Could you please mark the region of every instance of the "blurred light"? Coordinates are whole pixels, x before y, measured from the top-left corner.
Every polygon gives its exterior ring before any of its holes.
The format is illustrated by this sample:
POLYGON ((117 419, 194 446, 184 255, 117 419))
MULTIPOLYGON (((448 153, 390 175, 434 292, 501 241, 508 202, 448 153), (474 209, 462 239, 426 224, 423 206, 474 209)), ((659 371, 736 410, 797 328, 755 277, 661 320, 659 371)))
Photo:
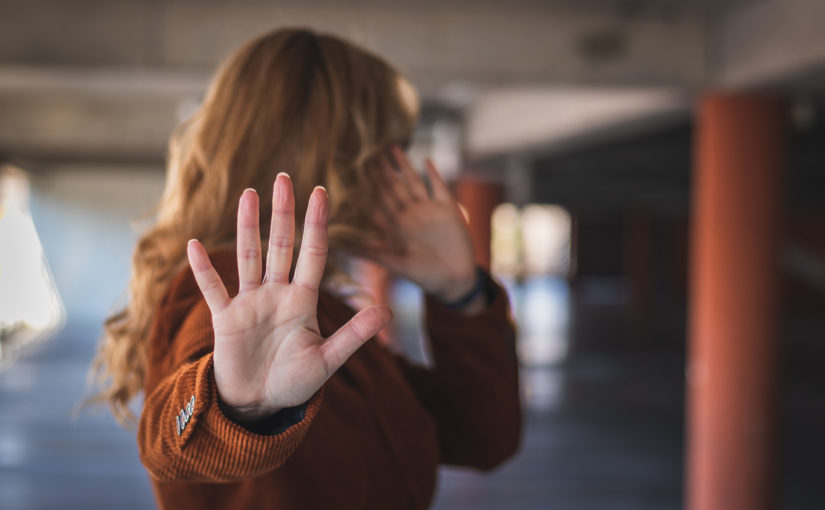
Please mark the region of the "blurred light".
POLYGON ((569 273, 570 261, 571 220, 569 213, 561 207, 551 205, 531 204, 520 210, 514 205, 506 203, 498 206, 492 215, 492 266, 494 273, 502 275, 552 275, 565 276, 569 273))
POLYGON ((561 207, 549 205, 528 205, 523 210, 521 216, 524 269, 527 274, 551 274, 566 275, 569 269, 570 253, 571 222, 569 214, 561 207))
POLYGON ((463 204, 459 203, 457 204, 459 208, 459 209, 463 216, 465 221, 469 224, 471 220, 470 218, 470 214, 468 210, 463 204))
POLYGON ((520 336, 518 348, 519 358, 523 365, 532 366, 552 365, 560 362, 567 356, 569 344, 568 339, 569 333, 570 299, 568 287, 565 280, 550 276, 528 278, 523 287, 523 308, 520 315, 520 336))
POLYGON ((439 119, 433 124, 432 131, 432 160, 442 177, 446 180, 453 180, 458 176, 461 164, 461 130, 460 126, 457 122, 444 119, 439 119))
POLYGON ((45 258, 28 207, 29 183, 23 171, 10 167, 3 167, 0 171, 0 362, 7 362, 15 349, 44 338, 63 324, 64 310, 45 258))
POLYGON ((423 174, 425 161, 430 158, 441 176, 446 181, 451 181, 457 178, 461 169, 462 128, 459 122, 446 116, 442 116, 433 120, 420 123, 415 132, 412 143, 407 152, 411 162, 418 171, 423 174))
POLYGON ((571 218, 567 211, 557 206, 538 204, 530 204, 520 209, 513 204, 505 203, 495 209, 492 216, 492 271, 505 281, 513 281, 509 287, 520 328, 518 351, 520 362, 526 366, 544 366, 558 363, 566 357, 568 350, 570 303, 569 289, 565 278, 568 274, 570 261, 571 218))
POLYGON ((563 405, 564 391, 564 381, 562 373, 556 369, 541 367, 526 367, 520 370, 521 386, 525 404, 529 409, 539 411, 550 411, 558 409, 563 405))
POLYGON ((514 276, 519 274, 521 266, 520 235, 519 223, 520 219, 517 207, 512 204, 506 203, 497 206, 492 215, 492 232, 491 263, 493 272, 499 275, 507 275, 514 276))

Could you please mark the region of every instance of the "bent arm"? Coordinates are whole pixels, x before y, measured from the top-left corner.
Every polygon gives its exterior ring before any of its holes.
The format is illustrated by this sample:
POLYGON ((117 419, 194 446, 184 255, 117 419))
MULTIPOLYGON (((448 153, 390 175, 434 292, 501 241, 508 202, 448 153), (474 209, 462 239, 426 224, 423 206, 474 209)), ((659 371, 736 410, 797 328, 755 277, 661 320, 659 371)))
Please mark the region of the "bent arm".
POLYGON ((514 454, 519 446, 521 431, 521 410, 519 398, 518 371, 515 347, 515 327, 509 315, 509 306, 505 291, 485 274, 492 296, 489 306, 477 314, 469 316, 446 307, 429 297, 426 302, 426 324, 432 347, 435 368, 430 369, 414 366, 401 359, 401 365, 418 396, 435 420, 438 429, 442 463, 469 466, 485 470, 492 469, 514 454))

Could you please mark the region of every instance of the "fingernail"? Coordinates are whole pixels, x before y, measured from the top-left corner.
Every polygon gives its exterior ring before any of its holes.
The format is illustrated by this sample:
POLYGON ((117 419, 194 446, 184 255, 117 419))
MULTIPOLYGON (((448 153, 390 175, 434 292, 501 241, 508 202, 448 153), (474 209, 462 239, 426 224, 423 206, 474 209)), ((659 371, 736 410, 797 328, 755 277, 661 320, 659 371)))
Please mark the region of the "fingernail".
POLYGON ((276 179, 281 176, 283 176, 290 180, 291 180, 291 178, 288 173, 283 172, 279 172, 276 177, 276 179))
POLYGON ((325 187, 321 185, 316 185, 313 191, 320 189, 321 190, 326 194, 328 195, 328 193, 325 187))
POLYGON ((246 193, 248 191, 252 191, 252 192, 257 194, 257 192, 254 188, 248 187, 249 188, 245 188, 244 193, 246 193))

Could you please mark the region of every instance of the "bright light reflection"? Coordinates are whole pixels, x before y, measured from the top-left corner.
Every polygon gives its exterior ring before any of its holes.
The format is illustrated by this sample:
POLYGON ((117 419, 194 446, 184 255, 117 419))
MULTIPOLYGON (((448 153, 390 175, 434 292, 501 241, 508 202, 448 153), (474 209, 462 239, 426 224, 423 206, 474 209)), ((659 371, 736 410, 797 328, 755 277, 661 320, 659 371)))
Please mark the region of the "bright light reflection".
POLYGON ((63 324, 64 310, 43 253, 28 207, 29 185, 24 173, 16 169, 5 167, 0 170, 0 362, 8 360, 12 346, 16 348, 43 338, 63 324))
POLYGON ((533 204, 524 207, 521 215, 524 267, 526 274, 567 274, 569 268, 571 223, 569 213, 559 206, 533 204))
POLYGON ((520 327, 518 350, 520 360, 524 366, 545 366, 557 364, 565 359, 569 347, 569 331, 570 299, 568 286, 565 278, 569 272, 570 260, 571 220, 569 213, 561 207, 542 204, 529 204, 520 209, 515 204, 500 204, 494 212, 492 219, 492 270, 503 280, 508 281, 515 311, 520 327))

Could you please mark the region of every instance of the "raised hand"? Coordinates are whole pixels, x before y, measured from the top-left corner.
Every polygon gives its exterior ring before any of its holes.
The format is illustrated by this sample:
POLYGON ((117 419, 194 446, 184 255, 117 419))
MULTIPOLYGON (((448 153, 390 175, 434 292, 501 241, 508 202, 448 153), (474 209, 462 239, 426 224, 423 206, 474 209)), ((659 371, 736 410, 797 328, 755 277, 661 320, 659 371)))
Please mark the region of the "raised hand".
POLYGON ((311 194, 305 220, 303 239, 292 281, 289 280, 294 240, 294 198, 291 181, 286 174, 279 174, 274 183, 271 226, 265 276, 261 278, 262 267, 259 222, 258 195, 249 188, 241 196, 238 211, 237 234, 237 254, 240 289, 237 296, 231 299, 201 243, 193 239, 188 246, 188 258, 196 280, 211 312, 215 336, 214 357, 214 373, 221 401, 238 420, 251 421, 269 416, 283 408, 298 405, 308 400, 339 367, 365 342, 388 324, 393 314, 386 306, 375 306, 362 310, 328 339, 320 337, 317 316, 318 293, 326 262, 328 199, 325 189, 318 187, 311 194))
POLYGON ((427 293, 447 302, 453 301, 464 295, 475 286, 477 275, 472 244, 464 217, 434 165, 428 160, 426 168, 430 184, 430 190, 399 147, 393 147, 392 154, 399 169, 394 169, 387 157, 381 158, 377 174, 383 185, 379 223, 384 227, 386 242, 380 245, 370 246, 362 254, 417 284, 427 293))

